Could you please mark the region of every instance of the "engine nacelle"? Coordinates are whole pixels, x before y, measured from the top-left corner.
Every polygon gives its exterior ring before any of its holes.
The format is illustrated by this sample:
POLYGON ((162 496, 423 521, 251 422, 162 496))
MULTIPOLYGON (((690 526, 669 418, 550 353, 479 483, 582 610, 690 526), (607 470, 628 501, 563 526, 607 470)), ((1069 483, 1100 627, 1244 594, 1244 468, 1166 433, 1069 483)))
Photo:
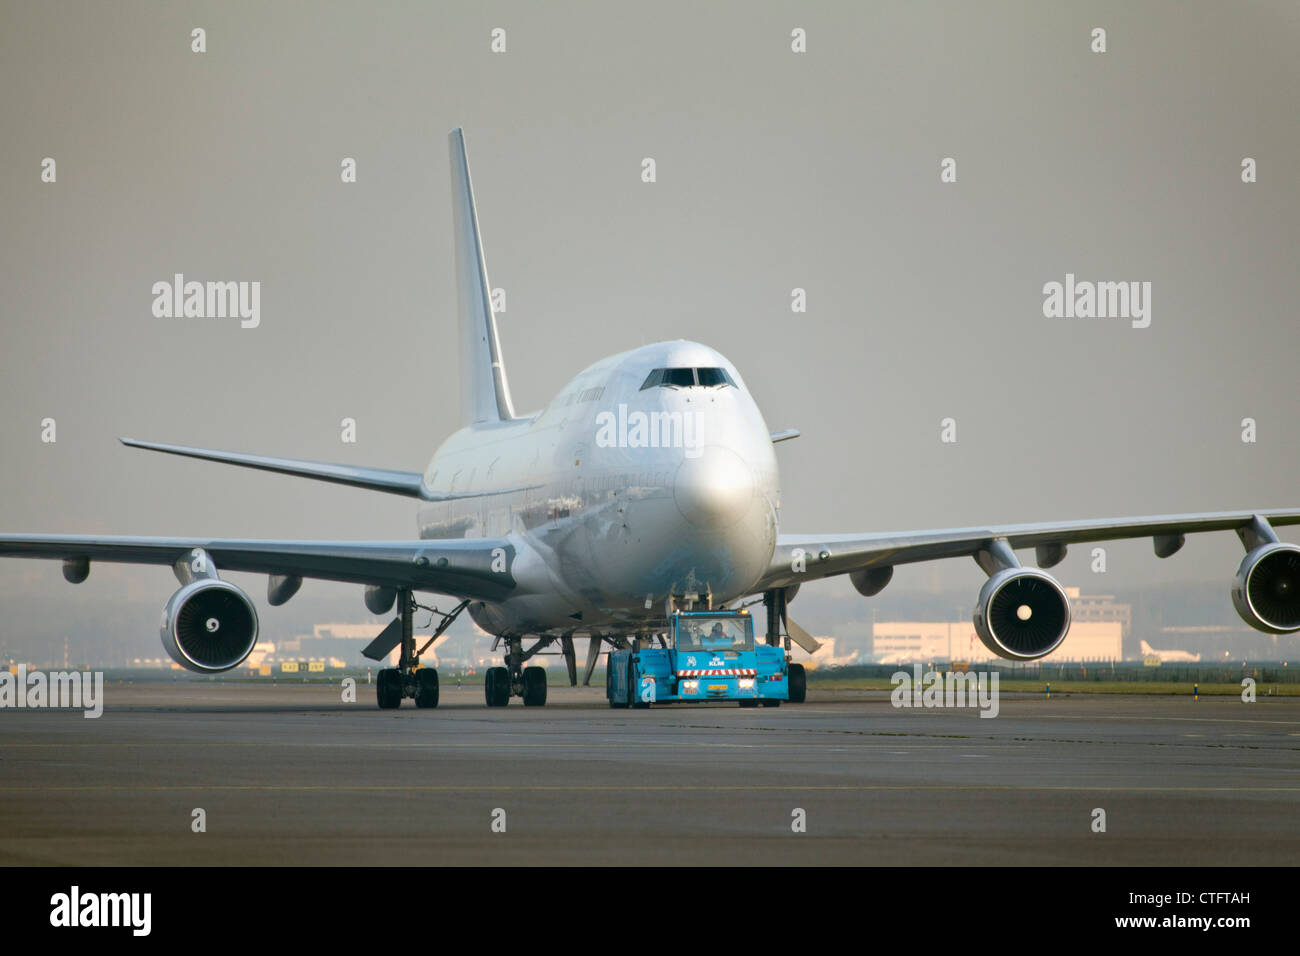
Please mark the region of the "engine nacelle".
POLYGON ((1258 546, 1246 554, 1235 576, 1231 591, 1232 601, 1240 617, 1253 628, 1269 633, 1288 633, 1300 630, 1300 547, 1289 543, 1274 542, 1258 546))
POLYGON ((1002 658, 1023 661, 1041 658, 1059 646, 1067 635, 1071 620, 1070 601, 1057 581, 1049 575, 1037 569, 1015 567, 1003 569, 992 575, 981 588, 973 617, 975 629, 985 647, 1002 658))
POLYGON ((856 571, 849 574, 850 581, 858 592, 865 597, 871 597, 881 592, 891 581, 894 570, 892 566, 883 566, 856 571))
POLYGON ((239 665, 252 651, 257 641, 258 621, 255 607, 245 593, 233 584, 213 578, 202 578, 185 585, 172 595, 163 610, 161 626, 162 644, 172 659, 188 670, 205 673, 225 671, 239 665))

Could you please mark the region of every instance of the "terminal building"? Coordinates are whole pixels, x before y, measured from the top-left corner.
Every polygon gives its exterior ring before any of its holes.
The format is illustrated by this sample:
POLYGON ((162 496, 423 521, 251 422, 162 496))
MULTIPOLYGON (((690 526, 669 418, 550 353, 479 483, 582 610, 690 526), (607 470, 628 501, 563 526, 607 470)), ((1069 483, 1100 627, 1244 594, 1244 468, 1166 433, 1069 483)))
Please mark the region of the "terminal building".
POLYGON ((384 629, 386 621, 371 621, 362 623, 331 623, 315 624, 311 635, 298 635, 291 639, 280 641, 276 649, 280 660, 313 660, 340 659, 352 664, 364 661, 360 651, 384 629))
MULTIPOLYGON (((257 674, 268 676, 281 673, 307 673, 340 670, 369 663, 360 652, 383 628, 383 624, 378 622, 359 623, 328 623, 315 625, 312 632, 276 642, 260 640, 242 666, 257 674)), ((395 650, 392 656, 395 665, 396 655, 395 650)))

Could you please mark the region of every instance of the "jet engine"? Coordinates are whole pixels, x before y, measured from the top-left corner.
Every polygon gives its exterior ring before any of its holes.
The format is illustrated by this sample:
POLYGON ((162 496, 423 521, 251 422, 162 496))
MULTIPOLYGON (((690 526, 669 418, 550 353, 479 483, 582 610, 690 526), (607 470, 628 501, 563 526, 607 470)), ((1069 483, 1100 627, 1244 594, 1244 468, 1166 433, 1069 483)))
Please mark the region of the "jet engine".
POLYGON ((888 585, 892 578, 894 570, 892 566, 882 566, 851 572, 849 576, 854 588, 863 596, 870 597, 879 593, 888 585))
POLYGON ((1231 591, 1232 602, 1241 618, 1253 628, 1269 633, 1288 633, 1300 630, 1300 547, 1289 543, 1274 542, 1258 545, 1246 554, 1235 576, 1231 591))
POLYGON ((254 605, 243 591, 231 583, 210 577, 195 579, 175 592, 164 607, 161 625, 162 644, 172 659, 188 670, 204 673, 225 671, 240 664, 253 650, 258 637, 258 619, 254 605))
POLYGON ((974 628, 985 647, 1002 658, 1025 661, 1043 657, 1059 646, 1066 636, 1071 620, 1069 599, 1057 581, 1043 571, 1018 567, 1009 567, 992 574, 981 589, 973 616, 974 628))

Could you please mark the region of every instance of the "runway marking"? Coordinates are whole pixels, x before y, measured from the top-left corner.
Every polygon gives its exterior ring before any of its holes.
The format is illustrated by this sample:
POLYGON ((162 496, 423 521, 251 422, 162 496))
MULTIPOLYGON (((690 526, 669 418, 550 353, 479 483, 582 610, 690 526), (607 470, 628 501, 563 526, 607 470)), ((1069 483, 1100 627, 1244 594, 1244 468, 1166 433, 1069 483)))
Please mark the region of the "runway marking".
MULTIPOLYGON (((217 742, 188 739, 160 742, 99 742, 94 740, 8 743, 0 744, 0 754, 6 751, 85 748, 106 749, 223 749, 242 750, 275 749, 364 750, 373 752, 514 749, 538 750, 542 749, 571 750, 583 753, 600 753, 612 749, 679 749, 685 746, 702 749, 817 750, 841 749, 843 745, 802 740, 769 740, 752 743, 711 740, 579 739, 560 742, 540 741, 526 735, 517 742, 480 740, 463 742, 443 741, 284 741, 217 742)), ((960 735, 841 730, 833 728, 777 731, 771 728, 738 728, 793 734, 820 734, 866 738, 908 737, 910 746, 934 751, 973 746, 1022 750, 1034 745, 1067 744, 1090 745, 1120 745, 1128 747, 1177 746, 1179 739, 1086 739, 1042 737, 982 738, 960 735)), ((1265 747, 1260 744, 1203 742, 1192 743, 1188 739, 1187 746, 1283 751, 1296 750, 1294 746, 1265 747)), ((1227 738, 1256 737, 1265 742, 1268 735, 1226 733, 1218 735, 1183 733, 1178 738, 1227 738)), ((890 747, 888 743, 862 739, 853 743, 860 752, 890 747)))
POLYGON ((1129 720, 1138 722, 1147 721, 1173 721, 1215 723, 1278 724, 1283 725, 1300 725, 1300 721, 1219 718, 1201 717, 1177 717, 1142 715, 1080 715, 1036 714, 1032 717, 1041 717, 1046 719, 1079 720, 1129 720))
POLYGON ((932 791, 937 792, 984 791, 1009 792, 1041 791, 1058 792, 1207 793, 1300 793, 1300 787, 1175 787, 1052 785, 764 785, 408 785, 232 785, 226 784, 194 785, 84 785, 45 787, 0 787, 0 793, 105 792, 499 792, 896 792, 932 791))
MULTIPOLYGON (((694 741, 605 741, 597 742, 582 740, 567 743, 445 742, 398 743, 368 742, 347 743, 335 742, 255 742, 243 743, 182 740, 169 743, 93 742, 65 742, 0 744, 0 754, 8 749, 36 750, 49 748, 140 749, 328 749, 332 750, 359 749, 370 751, 395 750, 479 749, 506 748, 595 750, 601 747, 627 749, 630 743, 634 748, 680 748, 687 745, 702 748, 737 749, 785 749, 803 750, 846 749, 840 744, 801 741, 750 743, 694 741)), ((992 740, 987 743, 980 741, 965 741, 961 746, 1020 747, 1016 742, 992 740)), ((946 742, 917 741, 913 744, 919 748, 944 749, 958 745, 946 742)), ((890 745, 855 741, 855 750, 879 749, 890 745)))

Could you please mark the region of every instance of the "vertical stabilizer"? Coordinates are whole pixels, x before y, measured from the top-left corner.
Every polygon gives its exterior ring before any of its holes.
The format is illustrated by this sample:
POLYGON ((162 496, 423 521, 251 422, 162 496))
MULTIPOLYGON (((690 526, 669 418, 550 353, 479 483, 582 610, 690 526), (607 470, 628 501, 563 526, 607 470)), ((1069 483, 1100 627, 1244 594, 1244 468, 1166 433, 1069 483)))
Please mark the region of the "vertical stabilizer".
POLYGON ((457 275, 462 393, 462 421, 466 424, 507 420, 515 417, 498 338, 462 129, 458 127, 449 134, 457 275))

